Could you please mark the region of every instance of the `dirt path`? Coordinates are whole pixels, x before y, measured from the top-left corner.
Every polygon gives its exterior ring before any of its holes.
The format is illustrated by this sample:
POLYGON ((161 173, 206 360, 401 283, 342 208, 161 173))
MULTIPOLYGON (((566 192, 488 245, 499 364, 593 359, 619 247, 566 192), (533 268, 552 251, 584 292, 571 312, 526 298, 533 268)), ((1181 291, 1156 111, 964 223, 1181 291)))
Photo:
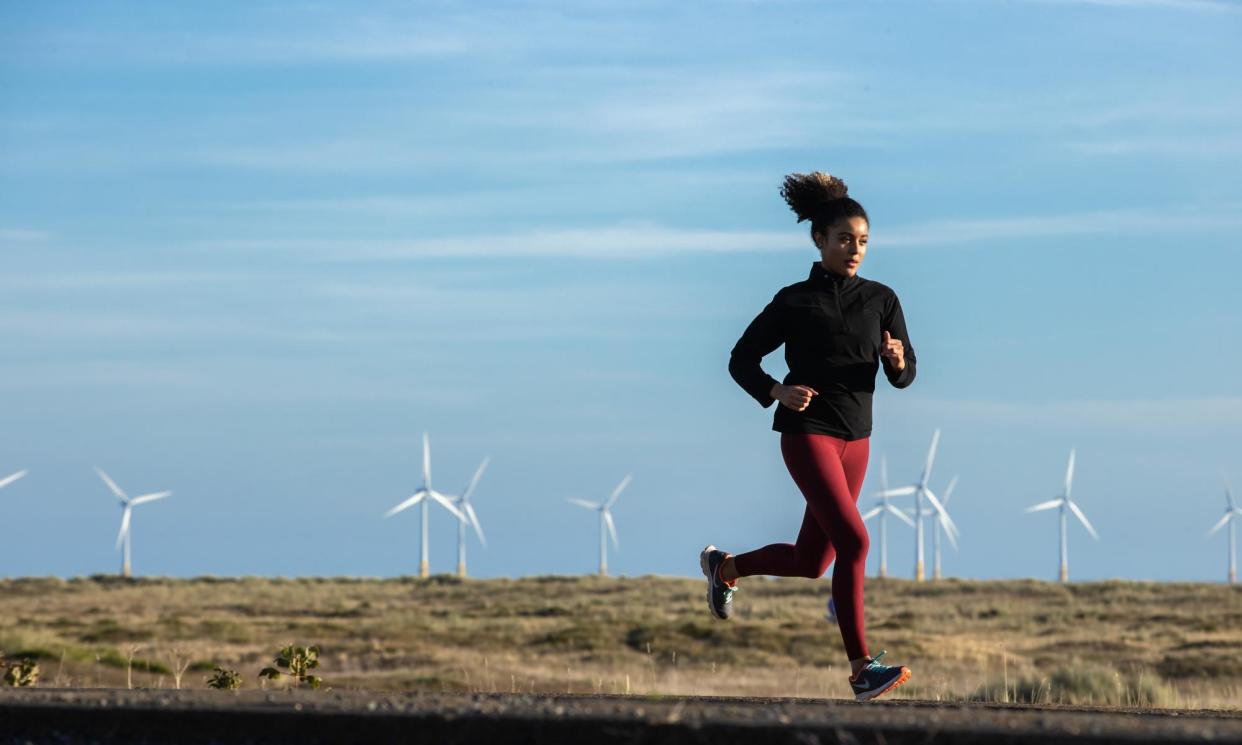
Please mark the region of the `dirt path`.
POLYGON ((179 745, 183 743, 242 745, 249 743, 554 743, 798 743, 954 743, 1242 743, 1242 711, 1139 710, 895 701, 858 704, 844 700, 684 698, 625 696, 549 696, 485 694, 398 694, 357 691, 261 691, 221 692, 200 690, 0 689, 0 743, 179 745))

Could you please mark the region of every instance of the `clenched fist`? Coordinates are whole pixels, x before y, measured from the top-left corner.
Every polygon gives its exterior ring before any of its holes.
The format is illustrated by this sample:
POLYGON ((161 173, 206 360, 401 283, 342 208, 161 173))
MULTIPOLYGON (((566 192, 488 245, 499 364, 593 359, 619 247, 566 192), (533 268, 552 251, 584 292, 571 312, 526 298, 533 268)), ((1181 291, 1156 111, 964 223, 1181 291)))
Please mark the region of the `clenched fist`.
POLYGON ((904 369, 904 347, 901 340, 892 337, 888 330, 884 330, 882 339, 881 356, 889 361, 890 365, 895 369, 899 371, 904 369))
POLYGON ((812 397, 819 393, 808 386, 798 385, 788 386, 778 383, 772 387, 770 395, 786 407, 799 412, 807 408, 812 397))

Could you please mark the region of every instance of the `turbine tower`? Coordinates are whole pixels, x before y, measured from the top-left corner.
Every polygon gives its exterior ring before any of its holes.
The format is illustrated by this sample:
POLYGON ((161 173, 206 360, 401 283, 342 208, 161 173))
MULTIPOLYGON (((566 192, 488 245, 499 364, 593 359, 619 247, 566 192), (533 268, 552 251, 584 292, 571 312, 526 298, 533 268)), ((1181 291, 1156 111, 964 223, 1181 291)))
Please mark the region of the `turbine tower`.
POLYGON ((888 484, 886 458, 881 455, 881 479, 882 491, 876 496, 877 505, 862 516, 864 522, 878 515, 880 527, 880 563, 878 577, 883 578, 887 576, 887 540, 886 517, 889 512, 913 528, 914 522, 890 503, 888 493, 888 484))
POLYGON ((468 523, 473 527, 482 545, 487 546, 476 512, 469 500, 478 482, 490 459, 486 456, 476 471, 465 491, 452 501, 464 518, 458 521, 458 563, 457 572, 458 576, 463 578, 467 576, 466 565, 466 528, 468 523))
POLYGON ((610 535, 615 548, 619 548, 615 526, 610 509, 632 478, 627 474, 605 502, 597 503, 575 498, 568 499, 569 502, 588 509, 595 510, 599 513, 600 529, 600 558, 599 573, 600 577, 607 576, 606 540, 605 531, 610 535))
POLYGON ((0 480, 0 488, 7 486, 25 476, 28 472, 27 470, 23 469, 0 480))
POLYGON ((133 506, 162 499, 171 495, 172 491, 165 491, 129 498, 105 472, 97 467, 95 469, 103 481, 118 499, 123 510, 121 524, 116 543, 116 549, 123 549, 122 562, 122 576, 131 577, 131 532, 130 528, 133 506))
POLYGON ((384 518, 390 517, 408 508, 421 503, 421 553, 419 575, 425 578, 429 576, 428 539, 428 525, 429 521, 428 502, 434 500, 454 515, 460 521, 465 521, 465 517, 453 504, 449 498, 432 489, 431 484, 429 445, 428 435, 423 433, 423 485, 410 497, 385 513, 384 518))
POLYGON ((923 471, 919 481, 912 485, 887 490, 883 493, 890 497, 911 495, 915 496, 914 514, 916 518, 915 531, 915 551, 916 561, 914 579, 920 582, 924 580, 924 533, 922 516, 924 512, 923 498, 927 500, 939 515, 944 525, 946 532, 956 538, 957 528, 938 499, 928 486, 929 479, 941 430, 937 428, 934 432, 923 471))
POLYGON ((1227 505, 1225 510, 1225 514, 1206 535, 1210 536, 1228 524, 1228 582, 1232 584, 1237 582, 1236 563, 1236 544, 1235 523, 1242 514, 1242 509, 1238 508, 1232 496, 1227 478, 1225 484, 1225 493, 1227 505))
POLYGON ((1071 449, 1066 475, 1063 495, 1055 499, 1035 505, 1026 509, 1027 513, 1055 508, 1059 508, 1060 521, 1060 563, 1059 580, 1063 582, 1068 582, 1067 525, 1067 512, 1072 512, 1082 523, 1094 539, 1099 540, 1099 536, 1077 504, 1070 498, 1075 457, 1075 450, 1071 449))

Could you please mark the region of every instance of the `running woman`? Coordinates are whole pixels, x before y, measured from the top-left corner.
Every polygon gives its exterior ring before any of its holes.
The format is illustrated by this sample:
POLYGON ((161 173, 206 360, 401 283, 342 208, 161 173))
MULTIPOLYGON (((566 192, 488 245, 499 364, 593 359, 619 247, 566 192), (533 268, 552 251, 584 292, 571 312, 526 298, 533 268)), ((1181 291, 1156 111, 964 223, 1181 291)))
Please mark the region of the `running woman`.
POLYGON ((781 433, 780 444, 786 466, 807 502, 796 544, 776 543, 735 556, 707 545, 699 559, 708 583, 708 605, 715 618, 729 619, 738 578, 757 575, 820 578, 836 558, 831 585, 831 599, 852 671, 850 682, 857 701, 870 700, 904 683, 912 675, 907 667, 880 664, 883 653, 870 657, 864 635, 864 575, 869 539, 857 505, 867 465, 876 374, 881 365, 891 386, 907 388, 915 378, 915 358, 898 298, 890 287, 857 275, 867 250, 869 220, 863 206, 848 196, 846 183, 823 172, 786 175, 780 193, 801 222, 809 219, 811 239, 821 255, 806 280, 782 288, 749 325, 732 350, 728 368, 735 381, 765 408, 778 401, 772 429, 781 433), (789 373, 781 384, 762 370, 761 359, 784 344, 789 373))

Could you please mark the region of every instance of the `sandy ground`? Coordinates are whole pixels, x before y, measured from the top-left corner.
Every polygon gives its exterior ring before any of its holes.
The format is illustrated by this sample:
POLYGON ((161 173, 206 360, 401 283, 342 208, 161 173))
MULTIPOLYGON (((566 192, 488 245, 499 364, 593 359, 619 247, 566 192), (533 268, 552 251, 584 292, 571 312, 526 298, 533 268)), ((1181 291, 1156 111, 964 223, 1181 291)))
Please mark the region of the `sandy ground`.
POLYGON ((1242 711, 1139 710, 990 704, 949 704, 913 701, 881 701, 863 704, 840 700, 648 697, 636 696, 555 696, 492 694, 373 693, 362 691, 247 691, 67 689, 0 689, 0 743, 167 743, 449 743, 801 743, 1189 743, 1242 743, 1242 711))

